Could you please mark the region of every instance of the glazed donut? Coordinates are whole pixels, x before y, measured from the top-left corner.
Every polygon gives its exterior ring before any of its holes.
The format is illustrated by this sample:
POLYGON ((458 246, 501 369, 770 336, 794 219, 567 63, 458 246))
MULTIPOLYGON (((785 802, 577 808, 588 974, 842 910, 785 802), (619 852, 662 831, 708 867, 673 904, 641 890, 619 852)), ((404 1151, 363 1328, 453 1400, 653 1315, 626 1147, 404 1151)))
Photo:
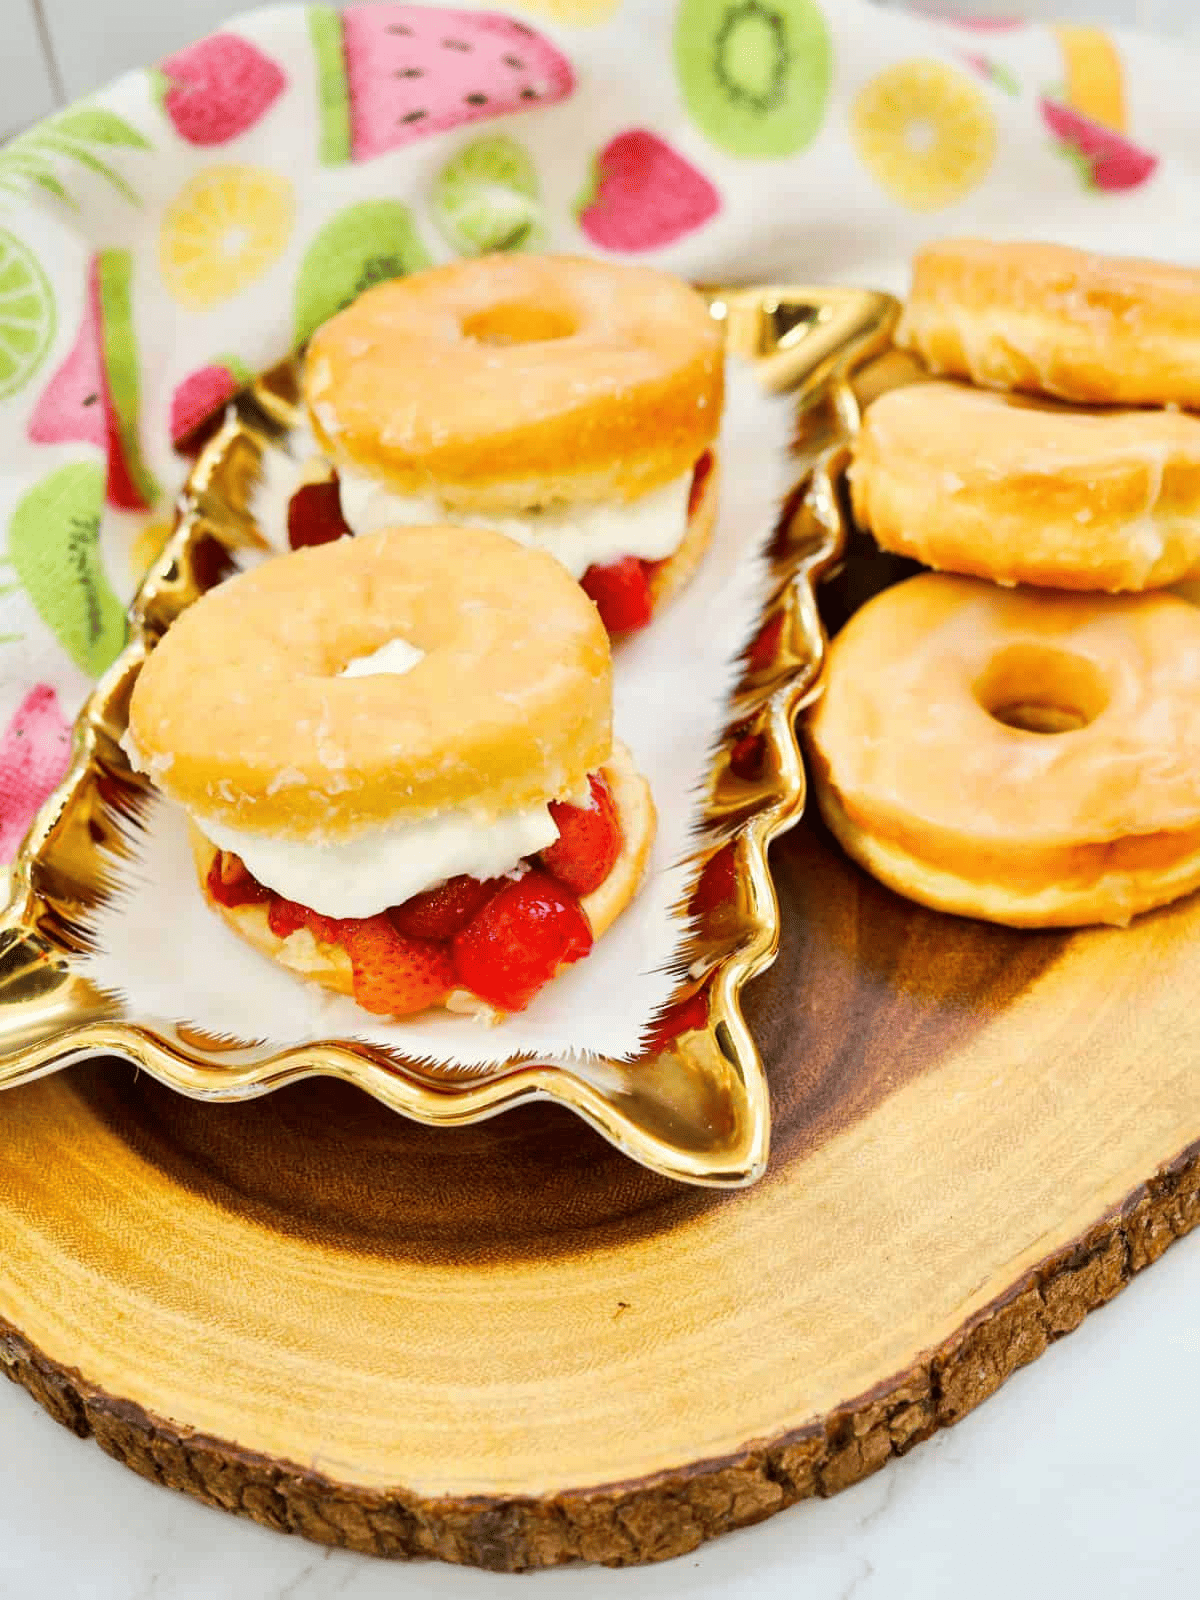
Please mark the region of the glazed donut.
POLYGON ((925 574, 884 591, 858 611, 830 646, 823 695, 807 728, 815 792, 825 821, 851 857, 897 893, 943 911, 1024 927, 1120 923, 1200 887, 1200 611, 1170 595, 1108 597, 1000 590, 973 579, 925 574))
POLYGON ((691 534, 692 549, 708 540, 717 506, 712 458, 723 405, 723 339, 702 298, 679 280, 647 269, 574 258, 502 255, 461 261, 377 286, 315 332, 305 362, 304 393, 313 433, 338 474, 342 514, 356 534, 399 524, 442 522, 485 525, 555 554, 589 589, 614 633, 645 624, 653 605, 651 578, 691 534), (587 584, 587 574, 632 559, 648 569, 634 598, 629 567, 607 583, 587 584))
POLYGON ((966 239, 931 245, 916 255, 910 296, 897 331, 898 344, 917 353, 933 371, 989 386, 1096 404, 1200 406, 1200 271, 1134 258, 1110 257, 1046 244, 1003 244, 966 239))
POLYGON ((595 609, 557 561, 487 530, 400 528, 293 553, 228 580, 185 611, 146 660, 133 691, 125 746, 132 761, 189 814, 207 896, 225 913, 252 907, 258 917, 228 916, 240 933, 296 969, 298 938, 315 981, 342 988, 349 968, 358 1000, 368 1009, 402 1015, 468 990, 495 1012, 520 1009, 565 960, 577 959, 636 892, 655 826, 646 786, 611 746, 611 655, 595 609), (505 982, 492 977, 508 947, 527 955, 525 968, 513 953, 505 982), (532 988, 528 963, 546 955, 532 988))
POLYGON ((1167 586, 1200 570, 1200 418, 1162 411, 1082 412, 943 382, 931 382, 886 393, 869 408, 855 443, 850 478, 854 515, 882 547, 942 570, 985 577, 1001 584, 1023 583, 1076 590, 1133 591, 1167 586))

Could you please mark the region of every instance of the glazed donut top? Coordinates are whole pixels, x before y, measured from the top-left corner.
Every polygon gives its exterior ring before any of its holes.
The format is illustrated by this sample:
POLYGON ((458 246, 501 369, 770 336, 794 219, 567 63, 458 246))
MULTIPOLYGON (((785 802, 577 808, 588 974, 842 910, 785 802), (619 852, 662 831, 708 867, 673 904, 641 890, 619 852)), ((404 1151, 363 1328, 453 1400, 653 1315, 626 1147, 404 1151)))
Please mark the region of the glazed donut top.
POLYGON ((1200 406, 1200 271, 1134 258, 1109 257, 1048 244, 1004 244, 965 239, 931 245, 916 256, 910 297, 897 332, 897 342, 921 356, 933 371, 974 380, 986 386, 1023 390, 1092 404, 1200 406))
POLYGON ((229 579, 184 612, 149 656, 133 689, 129 724, 133 757, 166 793, 197 818, 288 839, 335 841, 384 822, 415 819, 455 807, 467 807, 483 818, 575 793, 611 752, 611 665, 607 635, 592 604, 558 561, 484 529, 422 528, 387 531, 295 552, 229 579), (410 671, 341 678, 343 669, 399 639, 425 654, 410 671))
POLYGON ((848 814, 868 817, 899 839, 918 817, 923 829, 949 839, 971 838, 979 850, 1019 840, 1034 848, 1094 843, 1196 827, 1200 820, 1200 611, 1174 596, 1097 597, 1028 590, 1005 591, 973 579, 925 574, 885 590, 857 612, 831 645, 824 692, 811 725, 812 738, 848 814), (1031 732, 998 719, 1017 710, 1077 723, 1071 732, 1031 732))
POLYGON ((869 407, 854 446, 851 480, 856 515, 885 546, 946 570, 985 576, 999 582, 1026 582, 1081 589, 1134 590, 1173 583, 1200 566, 1200 418, 1160 411, 1087 411, 935 381, 892 390, 869 407))
POLYGON ((702 298, 680 280, 648 269, 572 258, 500 255, 457 262, 375 287, 317 331, 310 344, 305 371, 305 396, 315 434, 336 467, 376 476, 399 495, 435 494, 449 510, 516 511, 561 500, 631 500, 688 473, 718 433, 723 397, 723 339, 702 298))

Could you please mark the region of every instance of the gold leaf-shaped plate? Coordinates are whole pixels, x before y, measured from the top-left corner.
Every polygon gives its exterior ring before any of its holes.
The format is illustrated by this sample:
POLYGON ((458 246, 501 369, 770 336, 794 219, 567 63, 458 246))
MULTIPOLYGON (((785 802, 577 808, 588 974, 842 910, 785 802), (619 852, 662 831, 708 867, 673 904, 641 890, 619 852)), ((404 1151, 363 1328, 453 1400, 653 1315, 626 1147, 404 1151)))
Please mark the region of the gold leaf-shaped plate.
POLYGON ((555 1101, 578 1113, 634 1160, 677 1180, 727 1186, 751 1183, 766 1169, 771 1114, 762 1063, 741 1011, 742 987, 774 960, 780 917, 766 858, 771 840, 799 819, 806 788, 793 722, 817 683, 824 649, 814 584, 838 557, 842 534, 836 476, 858 412, 849 374, 887 347, 898 309, 890 297, 861 290, 760 287, 705 291, 732 351, 757 361, 765 384, 796 392, 800 427, 796 489, 771 550, 774 583, 708 779, 703 826, 691 856, 693 892, 677 914, 691 924, 680 963, 686 974, 658 1026, 654 1052, 637 1062, 604 1061, 586 1071, 538 1059, 513 1059, 482 1075, 434 1070, 358 1042, 333 1040, 279 1051, 214 1038, 160 1021, 133 1018, 81 976, 77 958, 90 947, 96 910, 114 891, 112 860, 132 859, 149 789, 120 751, 132 686, 147 655, 177 614, 230 572, 234 550, 261 543, 249 507, 260 456, 297 423, 295 362, 277 368, 244 393, 200 457, 182 497, 175 532, 131 606, 129 643, 81 711, 69 773, 36 818, 10 873, 10 901, 0 920, 0 1089, 98 1054, 121 1056, 186 1096, 216 1100, 248 1099, 312 1074, 345 1078, 401 1114, 435 1126, 474 1122, 535 1098, 555 1101))

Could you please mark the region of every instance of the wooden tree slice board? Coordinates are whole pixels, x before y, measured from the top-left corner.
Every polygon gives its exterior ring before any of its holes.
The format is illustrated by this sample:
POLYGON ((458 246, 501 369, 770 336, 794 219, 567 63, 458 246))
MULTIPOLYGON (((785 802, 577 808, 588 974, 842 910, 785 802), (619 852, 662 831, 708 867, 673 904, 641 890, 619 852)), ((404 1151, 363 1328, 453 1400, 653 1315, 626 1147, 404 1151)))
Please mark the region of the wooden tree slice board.
POLYGON ((1200 905, 1191 900, 1122 932, 1032 936, 949 919, 904 904, 863 877, 807 824, 773 853, 786 930, 779 963, 752 991, 748 1011, 770 1069, 775 1121, 772 1168, 752 1190, 685 1189, 636 1167, 562 1111, 534 1108, 452 1132, 415 1127, 341 1084, 312 1081, 249 1105, 194 1104, 115 1063, 92 1063, 4 1094, 0 1107, 0 1362, 59 1418, 148 1476, 271 1525, 380 1554, 422 1554, 509 1570, 580 1558, 618 1563, 670 1556, 809 1494, 837 1491, 971 1408, 1193 1224, 1200 1210, 1200 905))

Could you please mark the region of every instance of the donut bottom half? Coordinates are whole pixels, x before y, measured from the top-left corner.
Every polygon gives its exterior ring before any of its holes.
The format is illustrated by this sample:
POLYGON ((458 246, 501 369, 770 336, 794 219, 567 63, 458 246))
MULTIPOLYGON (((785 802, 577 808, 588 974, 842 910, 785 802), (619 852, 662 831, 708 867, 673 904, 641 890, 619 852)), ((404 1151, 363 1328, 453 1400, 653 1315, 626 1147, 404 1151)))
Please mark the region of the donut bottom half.
MULTIPOLYGON (((658 822, 649 785, 633 766, 629 752, 619 743, 601 770, 608 779, 622 824, 623 848, 604 883, 580 902, 597 942, 633 899, 642 883, 658 822)), ((353 973, 349 956, 342 947, 319 940, 305 927, 282 939, 270 930, 266 905, 222 906, 207 891, 207 878, 218 849, 193 824, 189 823, 190 844, 200 889, 207 903, 238 935, 263 954, 306 980, 353 998, 353 973)), ((492 1022, 504 1015, 467 990, 451 993, 444 1009, 475 1014, 492 1022)))
POLYGON ((823 820, 848 855, 887 888, 913 901, 939 911, 1020 928, 1080 927, 1097 924, 1126 926, 1134 916, 1165 905, 1200 888, 1200 827, 1175 833, 1132 835, 1120 840, 1070 846, 1056 852, 1039 852, 1036 866, 1024 852, 1015 857, 1011 881, 1000 881, 993 860, 987 877, 972 875, 964 858, 935 860, 936 848, 924 855, 911 839, 893 839, 851 816, 818 761, 810 763, 812 784, 823 820))
MULTIPOLYGON (((716 524, 720 495, 720 466, 715 445, 712 449, 712 465, 704 481, 696 507, 689 516, 682 540, 671 554, 655 566, 649 584, 655 615, 673 601, 695 575, 702 563, 711 542, 716 524)), ((311 457, 305 465, 299 487, 309 484, 334 481, 336 469, 324 457, 311 457)), ((453 513, 446 512, 447 523, 454 525, 453 513)))
POLYGON ((672 554, 659 565, 650 578, 650 588, 655 616, 672 601, 693 578, 703 561, 714 533, 719 503, 720 467, 714 450, 713 463, 702 487, 698 504, 689 518, 683 539, 672 554))

